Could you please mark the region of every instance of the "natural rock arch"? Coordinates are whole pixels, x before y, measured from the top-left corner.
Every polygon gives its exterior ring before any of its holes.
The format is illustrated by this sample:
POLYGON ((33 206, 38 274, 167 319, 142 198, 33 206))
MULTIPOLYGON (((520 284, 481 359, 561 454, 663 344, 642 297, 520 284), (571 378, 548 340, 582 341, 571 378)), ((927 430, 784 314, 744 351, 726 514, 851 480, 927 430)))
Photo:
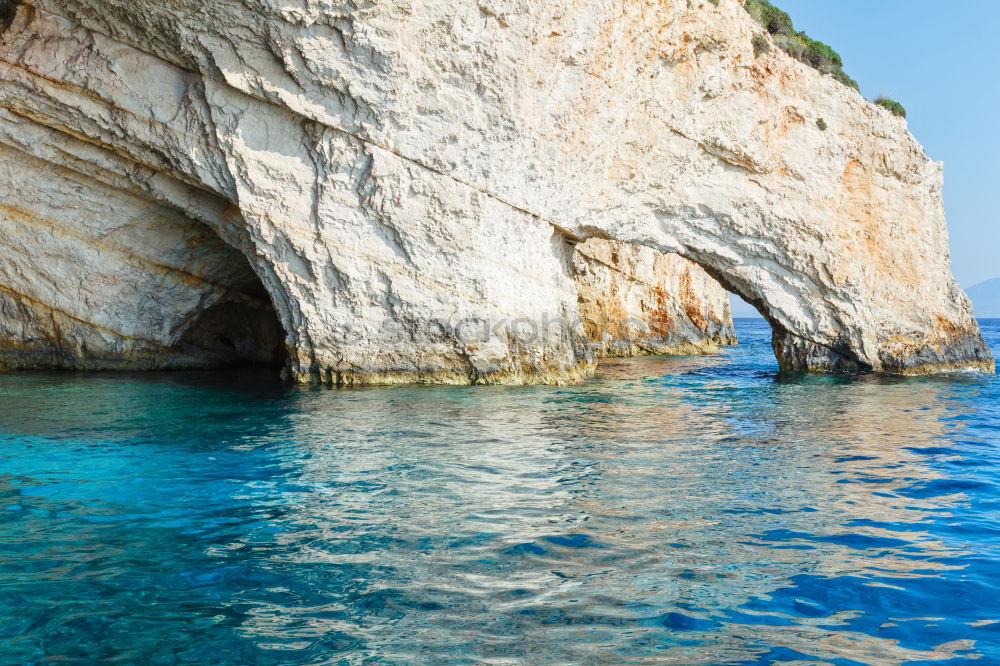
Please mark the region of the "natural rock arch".
MULTIPOLYGON (((234 209, 212 228, 246 255, 267 289, 287 332, 292 374, 335 382, 559 382, 584 376, 594 363, 573 320, 578 311, 571 275, 572 245, 593 238, 613 239, 687 257, 761 310, 774 327, 777 361, 786 369, 858 368, 913 373, 994 367, 965 297, 951 276, 941 195, 941 166, 928 159, 901 120, 777 50, 757 57, 751 39, 760 29, 734 0, 705 5, 591 0, 568 11, 559 3, 428 0, 418 13, 393 0, 360 8, 346 1, 292 10, 283 5, 119 0, 41 0, 21 7, 0 42, 0 83, 4 93, 0 128, 15 145, 26 123, 108 150, 153 184, 165 179, 234 209), (528 322, 536 332, 525 338, 507 323, 528 322), (471 323, 485 332, 476 338, 461 334, 471 323)), ((55 163, 93 158, 54 154, 55 163)))

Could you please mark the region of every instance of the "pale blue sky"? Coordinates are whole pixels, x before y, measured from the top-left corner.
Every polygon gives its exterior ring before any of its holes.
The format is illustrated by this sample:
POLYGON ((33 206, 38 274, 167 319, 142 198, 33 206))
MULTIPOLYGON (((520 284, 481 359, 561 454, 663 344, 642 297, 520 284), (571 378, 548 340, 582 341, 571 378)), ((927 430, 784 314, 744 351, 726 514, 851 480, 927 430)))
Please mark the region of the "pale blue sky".
POLYGON ((845 71, 860 83, 861 93, 870 100, 882 94, 901 102, 907 110, 909 127, 932 159, 945 162, 945 204, 950 230, 953 270, 961 285, 967 288, 990 278, 999 277, 1000 215, 997 198, 1000 191, 1000 0, 838 0, 834 2, 815 0, 771 0, 791 15, 796 28, 833 47, 843 58, 845 71))

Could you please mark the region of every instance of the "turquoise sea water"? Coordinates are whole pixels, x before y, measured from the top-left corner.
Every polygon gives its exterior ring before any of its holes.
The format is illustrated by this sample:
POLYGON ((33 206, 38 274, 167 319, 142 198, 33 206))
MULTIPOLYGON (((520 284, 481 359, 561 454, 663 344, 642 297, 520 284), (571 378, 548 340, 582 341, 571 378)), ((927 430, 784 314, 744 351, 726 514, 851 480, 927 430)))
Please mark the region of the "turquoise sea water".
MULTIPOLYGON (((717 357, 604 362, 597 378, 577 387, 378 388, 348 390, 288 389, 251 376, 176 373, 156 375, 0 374, 0 659, 1 663, 286 664, 365 663, 665 663, 700 664, 833 663, 1000 663, 1000 379, 968 375, 915 379, 862 376, 779 376, 763 321, 741 320, 737 327, 744 343, 717 357)), ((995 353, 1000 352, 1000 319, 982 322, 995 353)))

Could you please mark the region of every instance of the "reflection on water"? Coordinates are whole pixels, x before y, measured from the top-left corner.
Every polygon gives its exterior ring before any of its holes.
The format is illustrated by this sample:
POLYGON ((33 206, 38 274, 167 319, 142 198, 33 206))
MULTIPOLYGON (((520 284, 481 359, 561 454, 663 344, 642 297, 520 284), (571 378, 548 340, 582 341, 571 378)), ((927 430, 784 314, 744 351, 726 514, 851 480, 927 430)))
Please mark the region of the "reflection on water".
MULTIPOLYGON (((814 660, 846 664, 979 659, 1000 663, 1000 529, 997 525, 1000 381, 970 376, 925 379, 776 375, 766 328, 745 320, 738 325, 744 343, 715 358, 611 360, 585 385, 565 388, 403 388, 288 391, 255 377, 198 375, 0 375, 0 652, 12 663, 53 660, 171 663, 766 663, 814 660)), ((986 332, 997 351, 1000 322, 986 322, 986 332)))

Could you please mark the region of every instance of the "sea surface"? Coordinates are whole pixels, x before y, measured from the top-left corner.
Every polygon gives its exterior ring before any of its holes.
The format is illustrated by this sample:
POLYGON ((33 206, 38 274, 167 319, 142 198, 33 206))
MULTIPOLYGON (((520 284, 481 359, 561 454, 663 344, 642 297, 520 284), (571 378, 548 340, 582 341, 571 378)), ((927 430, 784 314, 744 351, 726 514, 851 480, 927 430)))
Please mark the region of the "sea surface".
MULTIPOLYGON (((602 364, 595 379, 574 387, 291 389, 249 374, 0 374, 0 663, 138 664, 791 664, 1000 663, 1000 379, 962 374, 931 378, 778 374, 763 320, 736 323, 742 342, 716 357, 614 360, 602 364)), ((982 322, 995 353, 1000 353, 1000 319, 982 322)))

